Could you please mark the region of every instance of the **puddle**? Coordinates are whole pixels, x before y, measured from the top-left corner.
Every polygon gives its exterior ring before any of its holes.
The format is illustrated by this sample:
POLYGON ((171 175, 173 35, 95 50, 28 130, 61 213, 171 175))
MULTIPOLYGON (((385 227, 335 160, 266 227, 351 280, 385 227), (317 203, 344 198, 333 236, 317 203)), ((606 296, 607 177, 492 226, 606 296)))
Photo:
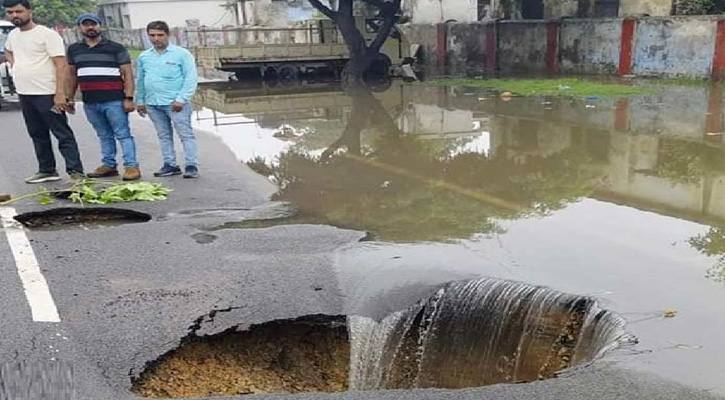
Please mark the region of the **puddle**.
POLYGON ((238 332, 233 329, 211 337, 188 337, 181 346, 152 364, 135 383, 136 391, 145 397, 193 397, 264 393, 331 392, 361 390, 428 388, 463 388, 510 382, 524 382, 552 378, 562 370, 594 361, 603 353, 633 339, 624 331, 624 322, 620 317, 599 308, 594 299, 561 293, 545 288, 496 279, 482 279, 445 285, 428 298, 404 310, 395 312, 380 320, 360 316, 338 317, 313 316, 290 321, 277 321, 251 327, 248 331, 238 332))
MULTIPOLYGON (((374 93, 346 94, 336 83, 313 82, 287 88, 230 84, 200 86, 195 126, 218 136, 240 160, 279 186, 274 201, 293 204, 295 213, 233 216, 222 228, 248 229, 286 224, 323 224, 368 232, 367 240, 345 255, 345 273, 351 276, 349 294, 365 285, 374 296, 398 277, 398 285, 426 285, 484 276, 516 280, 551 287, 564 292, 599 294, 621 315, 661 315, 663 310, 678 310, 676 318, 657 318, 631 326, 644 355, 626 361, 629 365, 693 386, 725 393, 725 382, 717 372, 725 351, 717 339, 725 327, 721 304, 725 304, 725 157, 722 84, 680 85, 654 83, 655 92, 630 97, 534 98, 504 98, 476 88, 411 86, 397 82, 374 93), (657 349, 672 348, 673 343, 687 343, 708 351, 662 352, 657 349)), ((379 322, 387 313, 374 316, 379 322)))
POLYGON ((71 228, 78 229, 97 229, 131 223, 139 223, 151 221, 152 217, 148 214, 126 209, 112 208, 103 208, 90 207, 86 208, 57 208, 45 211, 23 213, 14 218, 26 227, 31 229, 44 230, 59 230, 71 228))
POLYGON ((191 237, 193 239, 199 244, 209 244, 214 242, 218 237, 214 235, 209 234, 202 232, 197 232, 199 233, 192 234, 191 237))

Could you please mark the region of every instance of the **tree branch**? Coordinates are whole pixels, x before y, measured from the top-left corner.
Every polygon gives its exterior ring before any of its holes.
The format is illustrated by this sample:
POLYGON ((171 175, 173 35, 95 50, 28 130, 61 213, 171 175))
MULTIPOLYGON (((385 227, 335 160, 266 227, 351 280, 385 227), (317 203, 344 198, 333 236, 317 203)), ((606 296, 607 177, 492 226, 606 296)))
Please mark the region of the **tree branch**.
POLYGON ((337 14, 336 12, 332 11, 329 7, 325 5, 319 0, 309 0, 310 4, 319 11, 329 18, 333 20, 336 18, 337 14))
MULTIPOLYGON (((368 47, 370 51, 377 53, 385 42, 396 22, 396 15, 400 9, 401 0, 394 0, 390 2, 385 2, 381 5, 380 14, 383 18, 383 23, 380 27, 374 40, 368 47)), ((374 2, 378 0, 370 0, 374 2)), ((362 0, 367 1, 369 0, 362 0)))

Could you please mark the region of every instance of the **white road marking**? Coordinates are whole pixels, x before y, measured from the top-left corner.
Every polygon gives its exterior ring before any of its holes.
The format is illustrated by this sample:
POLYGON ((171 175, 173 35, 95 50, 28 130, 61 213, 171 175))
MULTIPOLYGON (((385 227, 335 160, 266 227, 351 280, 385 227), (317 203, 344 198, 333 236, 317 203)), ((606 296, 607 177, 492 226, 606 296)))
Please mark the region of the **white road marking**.
POLYGON ((14 218, 18 214, 14 208, 0 207, 0 217, 14 258, 27 300, 31 309, 33 320, 37 322, 60 322, 60 318, 55 304, 46 281, 40 270, 38 262, 24 229, 14 218))

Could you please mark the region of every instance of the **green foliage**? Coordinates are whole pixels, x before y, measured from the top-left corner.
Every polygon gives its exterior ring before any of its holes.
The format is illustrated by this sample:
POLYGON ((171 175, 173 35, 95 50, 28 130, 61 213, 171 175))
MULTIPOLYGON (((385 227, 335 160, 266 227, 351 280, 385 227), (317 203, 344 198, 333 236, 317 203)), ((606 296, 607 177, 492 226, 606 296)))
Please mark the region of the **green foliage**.
POLYGON ((134 60, 138 59, 139 55, 145 50, 134 48, 128 48, 129 53, 132 59, 133 60, 134 60))
POLYGON ((248 167, 257 173, 266 177, 268 177, 274 174, 274 170, 266 164, 265 157, 257 156, 250 160, 246 163, 248 167))
POLYGON ((163 187, 160 183, 141 182, 121 183, 116 183, 97 191, 92 182, 86 182, 73 188, 69 200, 79 203, 104 204, 137 201, 156 201, 165 200, 168 194, 171 190, 163 187))
POLYGON ((42 205, 52 204, 55 197, 67 198, 76 203, 103 204, 137 201, 157 201, 166 200, 168 194, 173 190, 163 187, 160 183, 141 182, 105 183, 89 179, 75 181, 69 188, 55 189, 41 188, 39 191, 21 196, 0 204, 4 205, 18 202, 32 198, 37 198, 37 202, 42 205))
POLYGON ((576 78, 554 79, 472 79, 441 78, 428 81, 422 84, 436 86, 458 86, 481 87, 503 92, 510 92, 515 95, 522 96, 533 96, 538 95, 571 97, 596 96, 612 96, 635 95, 652 93, 653 89, 648 87, 624 85, 600 82, 592 82, 576 78))
POLYGON ((711 227, 707 234, 694 237, 689 240, 689 244, 704 255, 717 257, 717 261, 707 272, 706 276, 715 281, 725 283, 725 228, 721 227, 711 227))
POLYGON ((705 143, 667 138, 661 140, 658 163, 655 171, 656 175, 667 179, 674 183, 695 183, 708 176, 715 176, 725 173, 725 150, 719 147, 711 146, 705 143))
MULTIPOLYGON (((52 27, 58 25, 69 27, 75 26, 75 21, 78 16, 83 13, 97 11, 97 4, 96 0, 30 0, 34 7, 34 21, 38 23, 52 27)), ((4 8, 1 12, 4 18, 4 8)))
POLYGON ((701 235, 694 237, 689 240, 690 245, 702 253, 708 256, 722 255, 725 254, 725 229, 718 227, 711 227, 709 231, 706 235, 701 235))

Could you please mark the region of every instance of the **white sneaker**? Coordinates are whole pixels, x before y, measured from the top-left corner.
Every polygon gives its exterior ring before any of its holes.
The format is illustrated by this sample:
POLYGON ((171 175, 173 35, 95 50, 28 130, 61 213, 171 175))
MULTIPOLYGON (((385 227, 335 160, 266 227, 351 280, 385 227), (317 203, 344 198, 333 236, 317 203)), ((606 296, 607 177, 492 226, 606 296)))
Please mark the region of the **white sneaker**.
POLYGON ((25 182, 29 184, 34 184, 47 182, 58 181, 61 179, 58 173, 41 173, 39 172, 30 177, 26 178, 25 182))

